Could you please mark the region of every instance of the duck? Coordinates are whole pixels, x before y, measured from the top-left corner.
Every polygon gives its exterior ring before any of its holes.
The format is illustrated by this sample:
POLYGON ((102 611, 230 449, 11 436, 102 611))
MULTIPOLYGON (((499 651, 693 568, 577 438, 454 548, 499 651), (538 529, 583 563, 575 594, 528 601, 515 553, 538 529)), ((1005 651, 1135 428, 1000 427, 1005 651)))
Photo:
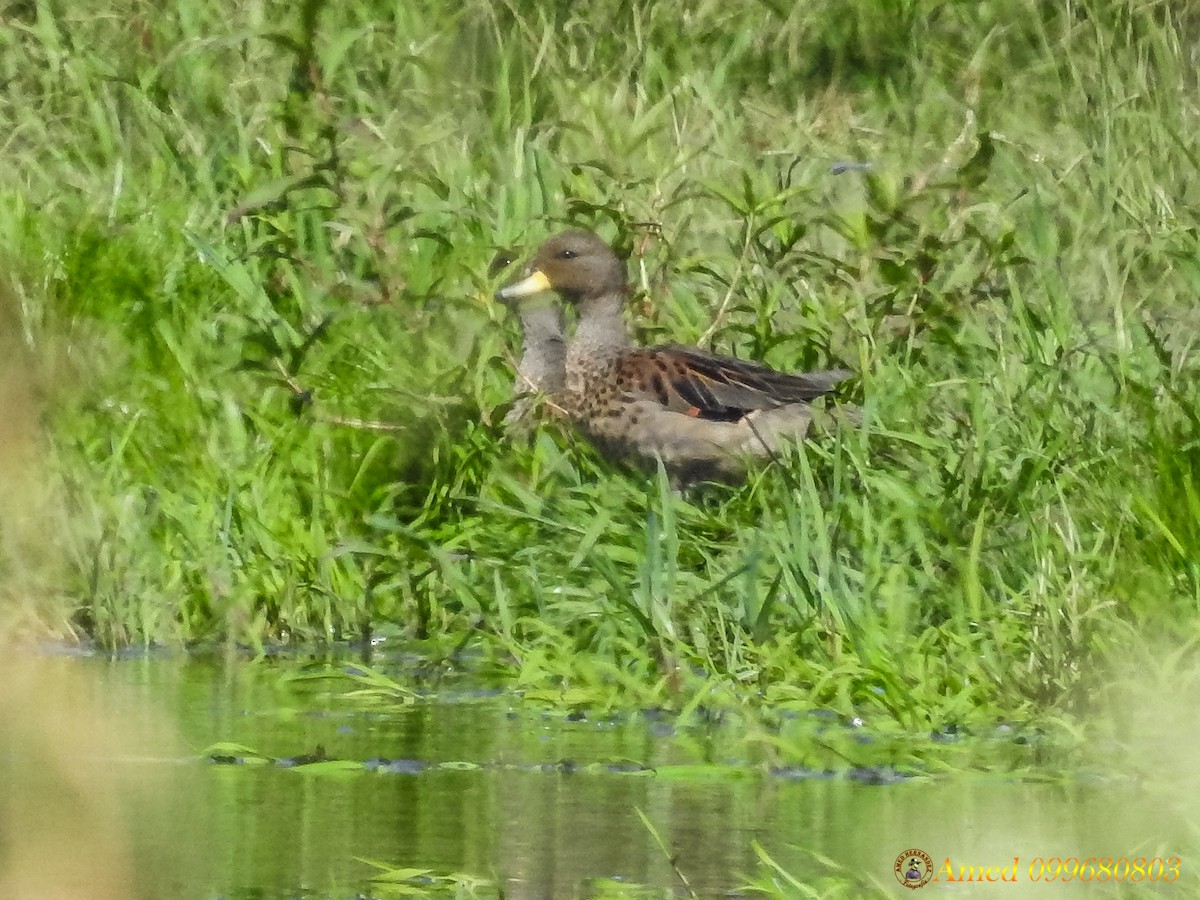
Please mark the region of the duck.
MULTIPOLYGON (((554 398, 563 392, 565 385, 566 329, 563 307, 554 297, 543 294, 512 298, 506 303, 518 317, 522 335, 522 348, 512 388, 514 401, 504 420, 506 427, 526 428, 531 424, 538 397, 554 398)), ((500 250, 489 266, 489 277, 495 279, 514 263, 517 254, 510 250, 500 250)))
POLYGON ((510 304, 553 293, 579 314, 575 333, 565 344, 562 389, 555 394, 555 401, 588 440, 609 457, 652 468, 661 463, 677 487, 700 481, 734 481, 744 477, 754 459, 774 458, 785 444, 803 439, 813 419, 812 401, 830 392, 853 374, 844 368, 798 374, 781 373, 762 364, 680 345, 638 347, 632 343, 623 316, 630 294, 626 267, 611 246, 592 231, 572 228, 550 237, 539 247, 521 279, 500 288, 495 296, 510 304))

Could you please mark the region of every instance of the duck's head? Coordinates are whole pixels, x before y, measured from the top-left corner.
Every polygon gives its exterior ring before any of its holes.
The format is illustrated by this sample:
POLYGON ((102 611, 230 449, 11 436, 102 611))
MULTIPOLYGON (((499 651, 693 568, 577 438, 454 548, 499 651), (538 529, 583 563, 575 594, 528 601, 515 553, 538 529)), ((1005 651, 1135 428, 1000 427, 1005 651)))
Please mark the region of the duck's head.
MULTIPOLYGON (((562 305, 549 293, 533 293, 521 295, 510 294, 509 290, 515 282, 511 281, 493 293, 499 299, 519 317, 521 323, 526 354, 532 352, 541 356, 562 358, 561 347, 565 345, 565 325, 562 305)), ((495 255, 488 269, 488 278, 494 281, 509 272, 518 256, 518 252, 508 249, 501 249, 495 255)), ((482 302, 488 302, 488 295, 484 294, 479 296, 482 302)))
POLYGON ((565 231, 550 238, 542 244, 527 268, 524 278, 497 291, 497 297, 504 300, 512 300, 553 290, 566 301, 578 304, 590 298, 605 295, 623 295, 627 289, 627 274, 625 266, 608 244, 592 232, 578 229, 565 231))

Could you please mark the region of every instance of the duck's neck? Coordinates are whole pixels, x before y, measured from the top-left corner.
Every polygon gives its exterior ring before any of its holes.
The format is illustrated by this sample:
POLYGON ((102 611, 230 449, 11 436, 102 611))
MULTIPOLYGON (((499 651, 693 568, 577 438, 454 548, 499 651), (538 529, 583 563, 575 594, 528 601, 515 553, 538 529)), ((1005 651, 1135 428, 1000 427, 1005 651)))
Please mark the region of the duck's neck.
POLYGON ((630 346, 628 335, 622 314, 625 298, 623 293, 609 293, 585 299, 580 306, 579 320, 574 337, 567 350, 567 372, 597 368, 615 359, 630 346))
POLYGON ((562 389, 564 382, 565 358, 566 352, 563 316, 559 305, 528 307, 522 310, 523 349, 516 389, 518 393, 534 390, 546 393, 556 393, 562 389))

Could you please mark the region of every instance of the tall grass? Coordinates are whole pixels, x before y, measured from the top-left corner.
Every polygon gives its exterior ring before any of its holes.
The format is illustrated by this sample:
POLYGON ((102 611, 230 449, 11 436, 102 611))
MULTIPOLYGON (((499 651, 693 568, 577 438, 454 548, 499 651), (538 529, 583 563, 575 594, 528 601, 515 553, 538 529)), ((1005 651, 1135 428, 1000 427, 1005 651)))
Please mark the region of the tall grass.
POLYGON ((103 644, 316 641, 384 635, 476 644, 530 684, 630 684, 666 705, 708 690, 879 713, 911 726, 1062 714, 1088 701, 1097 663, 1136 634, 1194 637, 1200 616, 1200 504, 1196 361, 1196 50, 1200 24, 1187 10, 1133 0, 787 4, 741 0, 688 8, 625 0, 570 7, 517 2, 424 3, 45 3, 11 4, 0 37, 3 267, 26 353, 53 373, 47 431, 70 525, 59 530, 62 606, 45 624, 67 623, 103 644), (740 487, 676 497, 658 480, 616 469, 551 426, 522 441, 502 429, 514 341, 512 326, 475 299, 496 246, 531 245, 567 222, 594 226, 630 254, 636 328, 646 340, 704 341, 788 369, 848 363, 862 374, 847 396, 864 405, 865 426, 807 444, 740 487))

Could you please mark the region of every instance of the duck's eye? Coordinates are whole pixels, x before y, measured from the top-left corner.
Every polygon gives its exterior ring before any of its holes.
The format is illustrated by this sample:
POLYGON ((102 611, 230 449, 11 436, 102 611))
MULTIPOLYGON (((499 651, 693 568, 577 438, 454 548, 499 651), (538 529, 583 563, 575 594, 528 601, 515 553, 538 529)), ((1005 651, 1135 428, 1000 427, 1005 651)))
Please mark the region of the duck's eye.
POLYGON ((574 250, 568 249, 563 249, 556 254, 557 258, 565 260, 568 260, 576 258, 578 254, 574 250))

